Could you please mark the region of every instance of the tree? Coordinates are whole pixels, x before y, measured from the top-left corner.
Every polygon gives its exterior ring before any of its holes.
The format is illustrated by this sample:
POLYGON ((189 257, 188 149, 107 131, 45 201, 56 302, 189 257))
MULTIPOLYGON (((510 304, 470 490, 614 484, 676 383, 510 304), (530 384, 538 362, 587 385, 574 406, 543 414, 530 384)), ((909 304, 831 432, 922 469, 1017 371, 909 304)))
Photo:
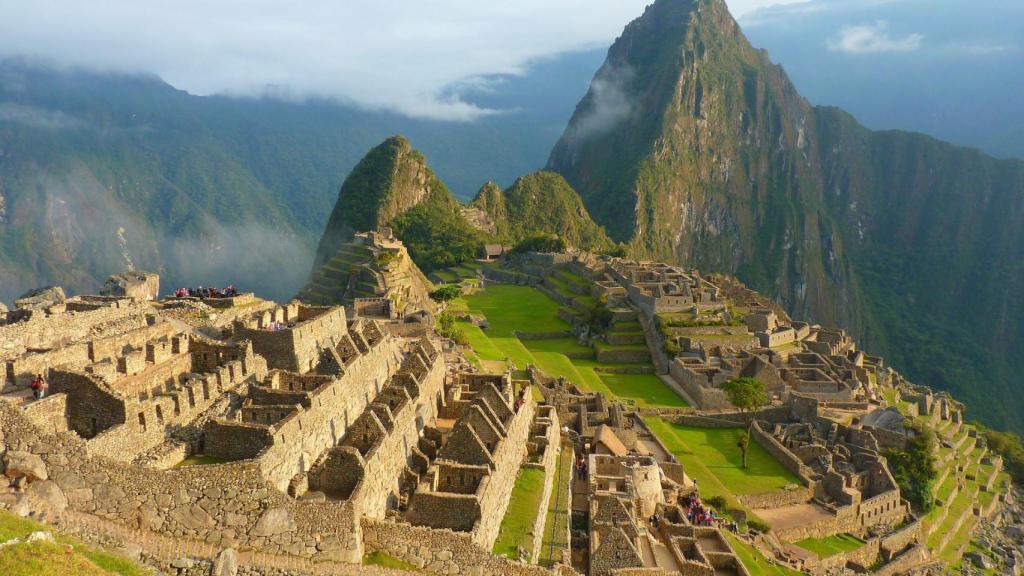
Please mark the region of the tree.
POLYGON ((754 378, 742 377, 725 382, 721 387, 732 404, 747 416, 748 424, 745 435, 737 444, 741 451, 743 468, 747 468, 747 457, 750 438, 754 420, 754 413, 769 403, 764 383, 754 378))
POLYGON ((429 297, 436 302, 448 302, 463 295, 461 286, 455 284, 443 285, 430 293, 429 297))

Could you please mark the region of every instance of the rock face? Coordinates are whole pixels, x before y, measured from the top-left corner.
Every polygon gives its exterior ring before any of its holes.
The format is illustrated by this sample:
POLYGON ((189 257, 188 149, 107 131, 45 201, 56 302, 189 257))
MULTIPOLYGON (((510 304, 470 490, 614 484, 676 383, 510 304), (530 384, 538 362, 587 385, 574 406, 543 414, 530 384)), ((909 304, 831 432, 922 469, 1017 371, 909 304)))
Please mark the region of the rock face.
POLYGON ((46 465, 39 456, 31 453, 20 451, 11 450, 6 453, 4 457, 4 474, 10 478, 15 479, 24 477, 31 481, 48 479, 48 471, 46 465))
POLYGON ((229 548, 221 551, 215 559, 212 569, 211 576, 236 576, 238 572, 238 561, 237 552, 233 549, 229 548))
POLYGON ((17 309, 22 310, 30 310, 45 309, 66 302, 66 297, 62 288, 58 286, 48 286, 30 290, 14 301, 17 309))
POLYGON ((131 271, 110 276, 105 282, 101 291, 101 295, 127 297, 144 301, 156 300, 159 296, 159 275, 147 272, 131 271))
POLYGON ((561 174, 580 193, 590 214, 617 240, 628 242, 635 255, 695 266, 707 271, 737 274, 748 285, 781 301, 792 315, 820 323, 843 325, 868 348, 878 350, 911 377, 953 391, 990 423, 1020 428, 1024 398, 1007 383, 1024 368, 1024 304, 1010 295, 1024 289, 1024 162, 997 160, 916 134, 868 131, 839 109, 811 106, 763 51, 752 49, 722 0, 657 0, 621 34, 551 154, 547 168, 561 174))

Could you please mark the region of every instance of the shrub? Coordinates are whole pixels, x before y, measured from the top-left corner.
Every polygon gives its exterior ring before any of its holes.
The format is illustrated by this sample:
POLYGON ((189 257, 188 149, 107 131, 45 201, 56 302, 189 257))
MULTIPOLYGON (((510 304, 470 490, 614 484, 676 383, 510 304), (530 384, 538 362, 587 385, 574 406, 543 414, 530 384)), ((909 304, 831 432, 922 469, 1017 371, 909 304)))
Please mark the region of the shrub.
POLYGON ((436 320, 436 331, 443 337, 448 338, 460 345, 468 345, 468 339, 462 329, 455 324, 455 319, 450 313, 441 313, 436 320))
POLYGON ((707 498, 705 500, 706 503, 713 508, 719 511, 724 511, 727 505, 724 497, 719 495, 715 495, 707 498))
POLYGON ((747 519, 747 527, 763 534, 767 534, 771 529, 770 525, 760 520, 755 518, 747 519))
POLYGON ((458 285, 451 284, 443 286, 429 293, 431 299, 437 302, 447 302, 459 297, 462 295, 462 288, 458 285))

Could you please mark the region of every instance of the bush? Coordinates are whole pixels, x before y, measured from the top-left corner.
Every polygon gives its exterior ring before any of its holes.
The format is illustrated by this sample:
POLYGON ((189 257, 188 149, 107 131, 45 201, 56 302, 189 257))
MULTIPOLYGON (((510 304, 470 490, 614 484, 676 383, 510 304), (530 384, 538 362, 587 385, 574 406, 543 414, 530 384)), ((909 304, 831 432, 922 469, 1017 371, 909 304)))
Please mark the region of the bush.
POLYGON ((724 511, 727 505, 726 501, 724 497, 719 495, 715 495, 705 499, 705 503, 706 503, 713 508, 721 512, 724 511))
POLYGON ((598 303, 590 312, 588 322, 592 332, 599 333, 604 333, 612 326, 614 315, 603 303, 598 303))
POLYGON ((749 529, 752 529, 763 534, 767 534, 771 529, 770 525, 758 519, 751 518, 747 520, 747 525, 749 529))
POLYGON ((431 299, 437 302, 447 302, 459 297, 462 295, 462 290, 461 286, 452 284, 454 285, 445 285, 429 293, 431 299))

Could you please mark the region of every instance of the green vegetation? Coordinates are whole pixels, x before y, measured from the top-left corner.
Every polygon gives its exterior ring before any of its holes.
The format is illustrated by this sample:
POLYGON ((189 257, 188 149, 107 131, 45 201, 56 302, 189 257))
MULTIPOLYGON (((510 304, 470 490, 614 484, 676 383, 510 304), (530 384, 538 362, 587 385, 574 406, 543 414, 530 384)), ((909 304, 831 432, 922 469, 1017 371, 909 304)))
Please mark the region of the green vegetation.
POLYGON ((484 242, 484 236, 469 224, 461 214, 458 205, 445 188, 442 192, 436 192, 426 201, 408 210, 391 221, 396 235, 403 241, 411 256, 424 273, 457 265, 475 258, 484 242))
POLYGON ((1003 457, 1005 468, 1015 483, 1020 484, 1024 483, 1024 446, 1020 436, 1015 433, 1001 432, 989 429, 982 426, 976 425, 986 440, 989 448, 1003 457))
POLYGON ((410 571, 419 571, 415 565, 409 563, 395 558, 379 550, 364 555, 362 562, 365 565, 371 565, 394 569, 410 571))
POLYGON ((445 312, 437 316, 436 323, 436 331, 442 336, 450 339, 461 345, 467 345, 470 341, 468 337, 460 324, 456 322, 454 317, 449 313, 445 312))
POLYGON ((889 468, 900 487, 902 496, 923 512, 930 511, 934 503, 932 486, 937 475, 935 460, 935 434, 928 426, 919 426, 914 437, 905 450, 888 449, 884 453, 887 459, 889 468))
POLYGON ((563 251, 566 244, 581 248, 599 251, 611 250, 615 247, 602 228, 593 222, 578 194, 560 175, 550 172, 537 172, 517 179, 513 185, 503 192, 491 182, 482 188, 470 205, 484 211, 489 215, 497 230, 497 237, 503 241, 518 244, 530 239, 537 243, 534 247, 527 245, 522 248, 528 251, 563 251))
POLYGON ((512 251, 517 253, 534 252, 542 252, 546 253, 555 252, 564 252, 567 247, 565 240, 555 234, 545 233, 540 233, 525 238, 516 243, 512 251))
POLYGON ((751 432, 754 422, 753 413, 768 404, 768 398, 765 392, 765 384, 757 379, 746 377, 742 377, 730 380, 722 384, 721 388, 725 393, 731 403, 745 415, 749 421, 746 432, 737 444, 741 451, 743 469, 747 467, 747 458, 751 432))
POLYGON ((433 290, 429 295, 431 299, 437 302, 447 302, 455 299, 461 296, 463 291, 460 285, 445 285, 433 290))
POLYGON ((544 472, 541 468, 520 468, 510 499, 508 508, 502 521, 498 537, 493 547, 493 553, 517 559, 520 546, 528 551, 532 550, 534 521, 541 512, 540 504, 544 482, 544 472))
POLYGON ((50 576, 109 576, 113 574, 121 576, 142 576, 148 573, 131 560, 84 544, 77 539, 56 534, 51 527, 18 517, 6 511, 0 510, 0 542, 24 537, 35 531, 46 531, 54 534, 55 542, 44 542, 22 543, 0 548, 0 574, 7 576, 36 576, 42 574, 50 576))
POLYGON ((800 484, 799 478, 787 470, 757 443, 751 443, 748 449, 748 465, 744 469, 736 447, 744 435, 744 428, 700 428, 671 423, 657 417, 645 417, 645 422, 673 454, 677 457, 689 476, 699 484, 703 497, 722 496, 731 507, 740 507, 734 495, 757 494, 779 490, 790 484, 800 484))
POLYGON ((795 542, 796 545, 814 553, 820 558, 826 558, 841 553, 853 551, 863 546, 865 542, 854 536, 849 534, 839 534, 830 536, 823 538, 808 538, 795 542))
POLYGON ((489 324, 486 330, 472 329, 465 323, 458 323, 475 355, 482 361, 509 360, 517 369, 525 369, 527 364, 533 364, 552 377, 564 377, 584 389, 601 392, 637 406, 656 406, 681 407, 687 404, 654 374, 614 374, 597 372, 596 368, 626 366, 650 368, 650 364, 618 365, 601 363, 594 360, 592 350, 579 344, 568 336, 569 324, 557 317, 559 304, 536 288, 510 285, 489 285, 485 289, 452 301, 449 310, 484 315, 489 324), (520 340, 515 334, 521 332, 557 334, 564 331, 565 337, 534 340, 520 340))

